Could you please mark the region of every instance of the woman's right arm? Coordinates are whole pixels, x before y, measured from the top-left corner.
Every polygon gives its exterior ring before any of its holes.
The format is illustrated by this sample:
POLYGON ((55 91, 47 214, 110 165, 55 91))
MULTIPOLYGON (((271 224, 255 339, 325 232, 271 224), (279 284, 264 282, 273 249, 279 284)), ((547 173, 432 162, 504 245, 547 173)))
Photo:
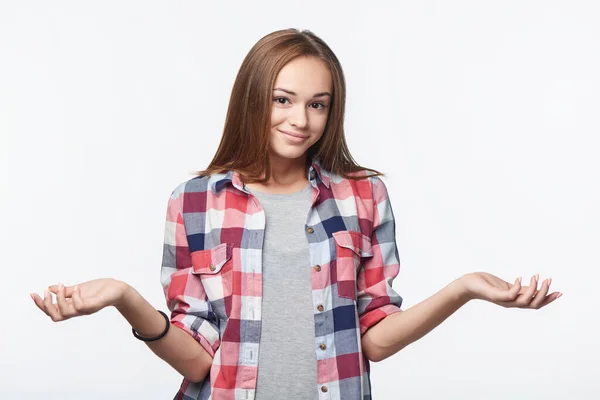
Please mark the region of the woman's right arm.
MULTIPOLYGON (((197 382, 204 380, 209 372, 215 354, 220 345, 219 322, 212 310, 200 278, 194 271, 184 220, 184 200, 186 196, 186 183, 182 182, 171 194, 168 203, 164 236, 163 254, 160 278, 169 311, 171 311, 170 328, 166 336, 154 342, 146 342, 150 349, 190 381, 197 382)), ((165 318, 132 287, 123 282, 110 278, 93 280, 69 287, 50 286, 49 290, 57 295, 57 303, 53 305, 51 293, 46 293, 43 299, 35 293, 31 295, 37 306, 55 321, 59 321, 81 315, 88 315, 108 306, 114 306, 142 337, 153 337, 162 333, 165 327, 165 318)), ((191 206, 192 212, 197 210, 191 206)))
MULTIPOLYGON (((155 354, 169 364, 183 376, 194 383, 204 380, 210 370, 213 360, 210 354, 189 334, 171 324, 169 331, 164 337, 156 341, 145 343, 155 354)), ((154 337, 162 333, 165 327, 165 319, 159 312, 132 287, 124 283, 122 300, 115 307, 138 333, 144 337, 154 337)))
MULTIPOLYGON (((73 286, 54 285, 49 287, 43 299, 35 293, 31 295, 36 305, 55 322, 63 321, 74 317, 92 314, 113 305, 142 337, 154 337, 162 333, 165 327, 165 319, 157 310, 132 287, 124 282, 109 278, 92 280, 73 286), (52 297, 49 292, 56 294, 56 303, 53 303, 52 297)), ((145 342, 152 351, 190 381, 198 382, 206 378, 213 361, 212 356, 188 333, 171 324, 169 331, 163 338, 152 342, 145 342)))

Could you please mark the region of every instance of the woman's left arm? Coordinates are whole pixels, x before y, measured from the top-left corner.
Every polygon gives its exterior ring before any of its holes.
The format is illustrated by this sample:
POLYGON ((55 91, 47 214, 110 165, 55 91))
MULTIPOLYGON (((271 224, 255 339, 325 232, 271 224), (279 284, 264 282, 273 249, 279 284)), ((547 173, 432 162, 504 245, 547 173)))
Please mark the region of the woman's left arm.
POLYGON ((544 280, 538 291, 538 275, 531 278, 530 286, 521 286, 520 278, 511 284, 493 275, 483 272, 474 272, 457 279, 427 299, 406 310, 388 315, 365 332, 362 338, 362 350, 370 361, 380 361, 394 354, 403 348, 419 339, 431 331, 470 300, 478 299, 483 300, 506 307, 511 307, 539 309, 549 304, 563 294, 558 292, 548 293, 551 279, 544 280))

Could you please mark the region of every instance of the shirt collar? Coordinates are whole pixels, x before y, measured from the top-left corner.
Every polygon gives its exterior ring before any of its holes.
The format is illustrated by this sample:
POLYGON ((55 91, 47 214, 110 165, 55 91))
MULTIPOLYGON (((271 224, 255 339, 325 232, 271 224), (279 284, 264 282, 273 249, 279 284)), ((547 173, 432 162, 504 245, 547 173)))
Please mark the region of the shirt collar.
MULTIPOLYGON (((245 191, 243 183, 239 174, 237 171, 229 170, 222 173, 214 174, 209 177, 208 185, 213 192, 218 195, 227 184, 231 184, 235 187, 242 191, 245 191)), ((330 172, 323 168, 317 159, 314 158, 308 170, 308 179, 311 183, 314 181, 321 181, 329 189, 331 176, 330 172)))

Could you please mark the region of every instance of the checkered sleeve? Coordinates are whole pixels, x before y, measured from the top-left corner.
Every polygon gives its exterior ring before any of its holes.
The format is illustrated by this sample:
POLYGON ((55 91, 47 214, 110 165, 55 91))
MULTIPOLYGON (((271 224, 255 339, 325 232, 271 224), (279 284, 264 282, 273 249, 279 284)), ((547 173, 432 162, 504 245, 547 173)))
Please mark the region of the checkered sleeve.
POLYGON ((362 336, 371 327, 390 314, 401 311, 402 298, 392 287, 393 281, 399 273, 400 263, 395 234, 395 221, 386 186, 378 176, 371 176, 373 200, 373 227, 371 239, 373 257, 364 257, 357 278, 357 295, 360 330, 362 336))
POLYGON ((199 276, 192 273, 191 257, 183 217, 183 203, 185 196, 185 182, 172 192, 168 202, 164 237, 163 254, 161 273, 161 282, 168 307, 171 312, 171 320, 172 324, 185 331, 197 340, 209 354, 213 357, 220 344, 220 338, 217 320, 212 310, 199 276))

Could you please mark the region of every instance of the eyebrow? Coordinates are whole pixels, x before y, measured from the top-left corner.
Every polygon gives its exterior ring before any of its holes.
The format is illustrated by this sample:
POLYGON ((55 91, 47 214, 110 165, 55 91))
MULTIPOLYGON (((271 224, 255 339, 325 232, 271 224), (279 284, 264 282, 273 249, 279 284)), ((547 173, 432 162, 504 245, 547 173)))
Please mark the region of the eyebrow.
MULTIPOLYGON (((331 94, 328 92, 321 92, 314 94, 313 97, 322 97, 327 96, 331 97, 331 94)), ((275 88, 272 90, 279 90, 287 93, 294 96, 298 95, 295 92, 281 88, 275 88)))

